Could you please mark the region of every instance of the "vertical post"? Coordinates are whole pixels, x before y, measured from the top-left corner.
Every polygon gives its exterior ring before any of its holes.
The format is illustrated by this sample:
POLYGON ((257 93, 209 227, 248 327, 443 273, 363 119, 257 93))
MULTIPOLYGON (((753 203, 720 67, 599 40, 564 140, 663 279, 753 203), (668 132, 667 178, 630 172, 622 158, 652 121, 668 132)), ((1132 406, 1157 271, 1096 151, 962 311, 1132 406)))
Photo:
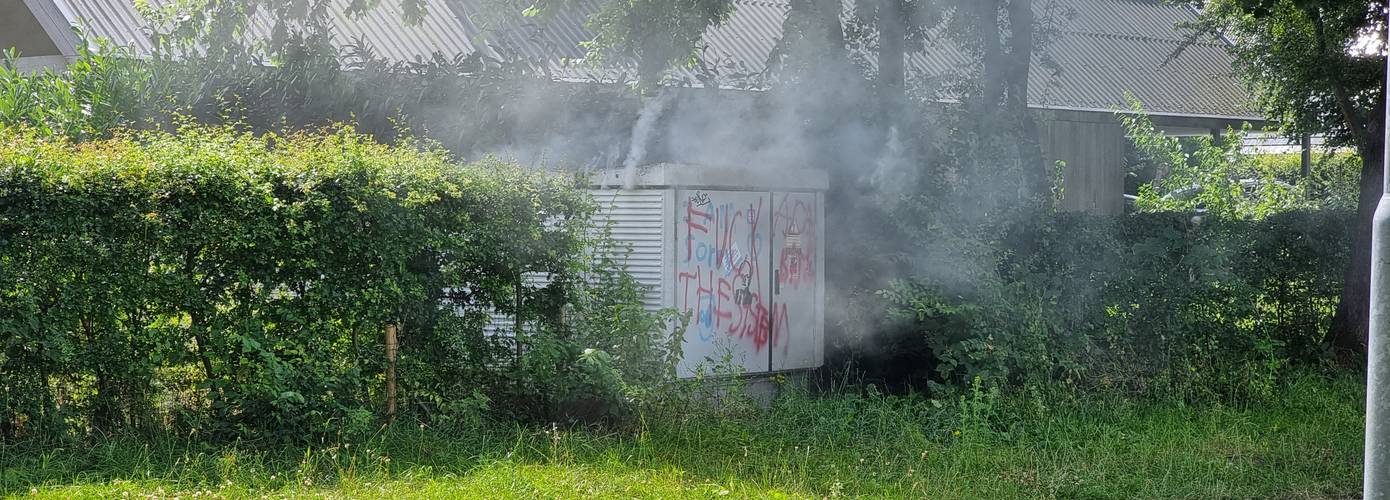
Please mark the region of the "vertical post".
POLYGON ((522 312, 523 300, 522 296, 523 292, 523 280, 522 275, 518 272, 515 283, 515 295, 514 299, 515 303, 513 340, 515 349, 515 362, 519 363, 522 355, 522 351, 523 317, 522 312))
POLYGON ((388 324, 385 329, 385 345, 387 362, 385 379, 386 407, 386 414, 388 421, 393 421, 396 411, 397 396, 396 373, 396 362, 398 346, 397 339, 397 324, 388 324))
POLYGON ((1300 141, 1301 151, 1301 177, 1306 178, 1311 174, 1312 156, 1312 148, 1311 135, 1306 133, 1301 135, 1300 141))
MULTIPOLYGON (((1363 481, 1363 498, 1379 500, 1390 499, 1390 175, 1386 175, 1385 185, 1373 219, 1370 306, 1370 323, 1368 339, 1368 359, 1364 472, 1363 481)), ((1390 59, 1387 59, 1386 92, 1390 95, 1390 59)), ((1390 174, 1390 157, 1386 157, 1386 171, 1390 174)), ((1385 129, 1386 137, 1390 137, 1390 126, 1385 129)), ((1385 142, 1382 147, 1390 147, 1390 142, 1385 142)), ((1390 108, 1386 112, 1390 118, 1390 108)))

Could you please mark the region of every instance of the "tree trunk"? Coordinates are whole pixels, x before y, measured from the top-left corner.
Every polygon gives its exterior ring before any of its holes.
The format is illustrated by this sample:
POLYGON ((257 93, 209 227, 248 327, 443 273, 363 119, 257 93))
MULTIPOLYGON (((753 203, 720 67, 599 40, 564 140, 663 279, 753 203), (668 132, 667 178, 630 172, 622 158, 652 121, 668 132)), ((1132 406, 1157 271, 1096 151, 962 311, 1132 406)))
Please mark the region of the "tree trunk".
POLYGON ((880 0, 878 10, 879 48, 877 57, 879 86, 882 100, 882 109, 889 126, 899 125, 894 118, 901 115, 906 98, 905 87, 905 67, 906 7, 903 0, 880 0))
MULTIPOLYGON (((213 368, 208 352, 209 347, 207 337, 204 333, 203 329, 205 325, 201 318, 202 316, 196 312, 190 312, 190 325, 192 332, 192 336, 196 350, 197 355, 204 372, 205 380, 210 384, 216 381, 216 377, 213 368)), ((216 392, 221 393, 221 389, 219 385, 216 392)))
POLYGON ((90 319, 84 318, 80 320, 80 325, 85 335, 89 352, 93 361, 92 366, 95 383, 95 393, 92 398, 93 402, 93 415, 91 423, 92 429, 100 433, 110 432, 114 430, 118 421, 115 399, 116 397, 107 368, 107 363, 101 359, 101 347, 98 342, 95 326, 90 319))
POLYGON ((981 65, 979 107, 978 113, 987 114, 991 119, 978 120, 982 127, 982 133, 995 126, 993 118, 997 113, 1002 103, 1006 88, 1004 84, 1006 79, 1005 68, 1010 62, 1004 53, 1000 38, 999 7, 1000 0, 975 0, 974 6, 975 28, 980 39, 980 61, 981 65))
POLYGON ((1007 9, 1009 23, 1009 67, 1003 69, 1007 88, 1006 116, 1016 117, 1019 129, 1016 147, 1027 177, 1026 186, 1029 195, 1045 200, 1049 191, 1047 166, 1042 151, 1038 127, 1029 108, 1028 95, 1031 70, 1031 57, 1034 47, 1034 16, 1032 0, 1010 0, 1007 9))
POLYGON ((833 60, 828 63, 837 67, 842 66, 848 66, 848 55, 846 51, 843 27, 841 23, 842 5, 840 0, 809 0, 813 15, 820 29, 825 44, 831 52, 827 56, 833 60))
POLYGON ((1377 205, 1381 197, 1384 178, 1382 124, 1378 120, 1368 128, 1366 147, 1361 148, 1362 164, 1359 199, 1354 232, 1352 237, 1350 258, 1344 276, 1343 288, 1331 327, 1332 341, 1343 360, 1355 365, 1363 365, 1366 360, 1369 320, 1369 314, 1372 222, 1377 205))
MULTIPOLYGON (((768 63, 780 73, 779 78, 786 84, 772 90, 782 96, 773 98, 802 103, 794 110, 796 118, 805 125, 801 132, 815 151, 808 155, 812 162, 809 166, 826 170, 834 177, 854 172, 842 167, 859 158, 860 150, 842 147, 842 141, 811 140, 811 138, 840 137, 844 135, 843 129, 858 121, 858 115, 868 103, 862 101, 863 97, 857 90, 869 87, 864 75, 851 64, 841 21, 842 7, 840 0, 792 0, 783 26, 784 38, 779 41, 768 63)), ((833 178, 833 185, 852 181, 853 177, 833 178)))
POLYGON ((1034 17, 1031 0, 1010 0, 1007 7, 1009 31, 1009 56, 1008 67, 1002 70, 1008 95, 1007 105, 1011 112, 1027 111, 1028 87, 1034 38, 1033 33, 1034 17))

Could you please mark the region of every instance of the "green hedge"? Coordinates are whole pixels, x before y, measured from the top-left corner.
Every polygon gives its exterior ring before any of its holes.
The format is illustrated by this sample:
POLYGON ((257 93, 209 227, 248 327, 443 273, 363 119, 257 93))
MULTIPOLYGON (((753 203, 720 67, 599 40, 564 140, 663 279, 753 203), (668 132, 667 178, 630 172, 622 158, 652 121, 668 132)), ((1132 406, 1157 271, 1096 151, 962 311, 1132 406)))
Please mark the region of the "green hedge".
POLYGON ((879 293, 890 321, 878 327, 892 335, 878 341, 893 346, 889 356, 917 355, 918 366, 931 367, 916 377, 961 388, 977 377, 989 384, 1048 385, 1058 382, 1089 389, 1114 389, 1187 398, 1260 398, 1272 396, 1280 376, 1290 366, 1322 364, 1330 359, 1327 334, 1347 259, 1352 213, 1328 212, 1283 212, 1260 220, 1226 220, 1175 213, 1139 214, 1113 218, 1068 214, 1043 217, 1003 229, 987 272, 977 273, 967 285, 941 278, 941 273, 922 269, 879 293))
MULTIPOLYGON (((610 275, 603 291, 579 275, 594 268, 587 255, 591 201, 571 180, 496 161, 461 166, 440 151, 411 144, 384 147, 344 127, 313 133, 255 136, 226 128, 186 127, 173 133, 151 132, 74 145, 19 129, 0 129, 0 397, 0 437, 79 435, 87 433, 179 431, 238 438, 295 438, 372 428, 382 412, 383 325, 401 323, 401 412, 436 424, 504 397, 508 411, 541 411, 535 394, 562 379, 570 391, 581 391, 584 379, 605 380, 583 348, 612 339, 587 336, 562 322, 564 307, 606 307, 611 315, 632 315, 635 288, 610 275), (535 325, 538 360, 518 362, 516 345, 482 334, 490 311, 514 312, 518 302, 535 325), (521 287, 521 275, 534 272, 551 276, 545 287, 521 287)), ((654 328, 640 321, 629 330, 600 332, 615 337, 654 328)))

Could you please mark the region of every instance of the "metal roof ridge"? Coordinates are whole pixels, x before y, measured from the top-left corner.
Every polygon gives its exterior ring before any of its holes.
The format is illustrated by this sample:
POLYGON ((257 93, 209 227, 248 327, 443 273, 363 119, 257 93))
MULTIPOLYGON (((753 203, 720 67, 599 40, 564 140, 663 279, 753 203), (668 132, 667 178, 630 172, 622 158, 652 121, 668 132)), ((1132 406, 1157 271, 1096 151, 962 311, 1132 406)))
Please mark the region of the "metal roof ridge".
POLYGON ((734 5, 735 4, 749 5, 767 7, 788 7, 791 2, 784 0, 733 0, 734 5))
POLYGON ((1226 47, 1225 43, 1215 42, 1189 42, 1185 40, 1181 40, 1165 38, 1149 37, 1149 36, 1099 32, 1062 29, 1058 31, 1064 35, 1072 35, 1089 36, 1101 38, 1109 38, 1163 43, 1183 45, 1189 45, 1204 46, 1222 48, 1226 47))

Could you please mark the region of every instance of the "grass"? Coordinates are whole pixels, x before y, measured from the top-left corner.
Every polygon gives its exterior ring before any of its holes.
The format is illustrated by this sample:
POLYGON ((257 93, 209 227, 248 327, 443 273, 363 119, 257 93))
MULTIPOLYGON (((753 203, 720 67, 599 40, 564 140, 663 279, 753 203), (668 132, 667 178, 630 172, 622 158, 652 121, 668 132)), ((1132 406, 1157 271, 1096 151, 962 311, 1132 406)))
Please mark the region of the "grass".
POLYGON ((271 450, 170 440, 145 443, 122 440, 67 447, 12 446, 0 449, 0 495, 48 498, 95 497, 300 497, 708 498, 931 497, 1009 498, 1022 497, 1348 498, 1359 497, 1363 390, 1357 379, 1306 377, 1288 383, 1280 400, 1245 407, 1139 402, 1114 398, 1067 399, 976 394, 959 402, 847 392, 813 398, 797 392, 779 399, 770 408, 676 409, 648 416, 640 423, 622 431, 493 425, 451 432, 401 426, 370 438, 330 445, 271 450))

